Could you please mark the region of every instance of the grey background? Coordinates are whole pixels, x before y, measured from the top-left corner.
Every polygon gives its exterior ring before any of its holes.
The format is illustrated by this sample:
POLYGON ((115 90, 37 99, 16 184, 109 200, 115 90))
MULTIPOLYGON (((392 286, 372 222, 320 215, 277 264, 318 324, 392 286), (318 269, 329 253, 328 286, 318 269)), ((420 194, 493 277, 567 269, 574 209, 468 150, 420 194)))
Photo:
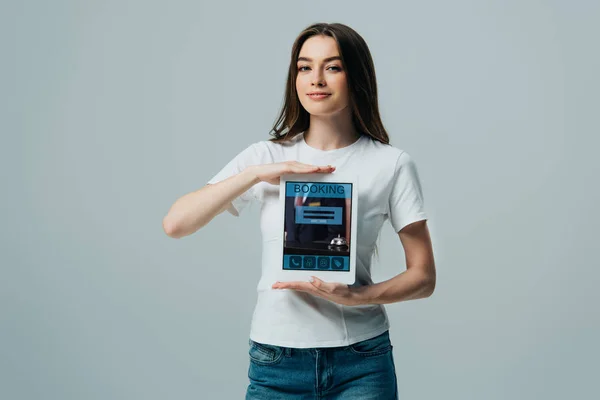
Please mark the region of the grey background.
MULTIPOLYGON (((247 144, 266 138, 281 106, 291 44, 298 33, 312 22, 342 22, 356 29, 367 41, 376 65, 382 117, 394 144, 414 156, 422 180, 438 270, 438 287, 431 298, 388 305, 401 399, 541 399, 592 398, 597 389, 600 323, 599 264, 593 249, 599 221, 597 171, 599 84, 598 26, 600 6, 594 1, 568 1, 286 2, 121 1, 4 1, 0 7, 2 211, 0 290, 0 399, 243 399, 247 383, 249 327, 260 269, 258 204, 238 219, 225 213, 195 234, 176 241, 162 232, 161 220, 177 197, 199 188, 247 144)), ((382 231, 380 258, 373 267, 376 282, 405 270, 403 247, 388 223, 382 231)))

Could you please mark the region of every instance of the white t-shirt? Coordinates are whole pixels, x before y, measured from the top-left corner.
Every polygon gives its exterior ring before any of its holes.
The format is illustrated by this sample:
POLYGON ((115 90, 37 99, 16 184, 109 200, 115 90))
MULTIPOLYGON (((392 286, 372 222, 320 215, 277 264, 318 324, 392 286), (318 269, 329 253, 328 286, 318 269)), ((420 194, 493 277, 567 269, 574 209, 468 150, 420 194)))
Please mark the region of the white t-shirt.
MULTIPOLYGON (((405 151, 363 135, 349 146, 327 151, 317 149, 306 144, 303 133, 288 142, 274 143, 266 140, 253 143, 237 155, 210 180, 209 184, 216 183, 242 171, 246 166, 295 160, 304 163, 319 165, 331 164, 339 171, 355 174, 358 178, 356 261, 356 286, 372 284, 371 273, 371 261, 378 236, 384 222, 389 220, 396 233, 410 223, 427 219, 422 190, 415 163, 405 151)), ((262 274, 257 288, 258 296, 251 324, 250 339, 257 342, 287 347, 304 348, 345 346, 377 336, 389 329, 389 321, 384 305, 344 306, 307 293, 293 290, 270 289, 275 280, 270 277, 274 269, 281 268, 281 260, 277 258, 282 214, 279 203, 279 186, 260 182, 232 201, 232 207, 227 210, 237 217, 252 200, 261 203, 260 221, 262 236, 262 274)))

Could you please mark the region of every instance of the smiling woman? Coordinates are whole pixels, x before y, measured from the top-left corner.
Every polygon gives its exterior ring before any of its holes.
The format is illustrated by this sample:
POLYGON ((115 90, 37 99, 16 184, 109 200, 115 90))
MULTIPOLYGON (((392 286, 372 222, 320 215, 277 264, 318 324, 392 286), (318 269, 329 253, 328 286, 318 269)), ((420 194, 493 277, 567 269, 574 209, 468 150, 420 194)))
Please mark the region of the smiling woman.
MULTIPOLYGON (((318 148, 326 150, 342 147, 356 140, 360 133, 365 133, 382 143, 389 144, 389 137, 381 121, 378 107, 375 71, 371 55, 366 42, 356 31, 346 25, 335 24, 315 24, 305 29, 298 37, 292 47, 284 106, 273 129, 274 142, 288 141, 301 133, 318 148), (323 140, 308 139, 314 131, 331 131, 330 123, 334 123, 336 130, 347 132, 341 135, 332 132, 323 140)), ((320 132, 316 137, 322 137, 320 132)))
MULTIPOLYGON (((415 162, 405 150, 392 146, 379 115, 374 65, 367 44, 356 31, 343 24, 318 23, 308 27, 299 34, 292 47, 284 104, 271 132, 272 138, 253 143, 239 153, 208 181, 208 185, 177 200, 163 221, 164 230, 172 237, 181 237, 195 232, 225 210, 237 217, 251 201, 261 201, 262 271, 250 333, 247 399, 316 398, 397 399, 397 385, 393 354, 388 331, 390 324, 383 304, 429 297, 435 288, 435 270, 422 189, 415 162), (305 227, 305 210, 312 212, 333 212, 332 223, 340 232, 334 232, 341 244, 356 248, 355 284, 351 285, 315 278, 310 281, 276 282, 273 278, 282 267, 280 252, 281 240, 305 242, 300 232, 313 229, 308 237, 313 238, 319 226, 305 227), (330 193, 294 193, 288 206, 300 208, 285 233, 277 231, 282 217, 279 184, 292 174, 332 174, 332 179, 346 176, 357 181, 357 235, 349 235, 344 229, 349 213, 335 212, 344 205, 326 204, 327 199, 338 197, 330 193), (371 262, 377 239, 386 220, 397 233, 406 255, 407 269, 388 281, 374 283, 371 277, 371 262), (342 233, 349 239, 345 242, 341 240, 342 233)), ((307 272, 322 262, 312 255, 290 258, 295 268, 307 272)), ((323 230, 325 247, 331 239, 327 230, 323 230)))
POLYGON ((342 59, 338 54, 337 45, 334 39, 330 37, 317 35, 307 39, 302 47, 298 60, 298 74, 296 80, 296 89, 299 96, 299 100, 303 107, 313 116, 330 114, 347 108, 349 99, 346 75, 342 67, 342 59), (330 53, 335 55, 327 57, 330 53), (322 83, 326 81, 326 86, 322 83))

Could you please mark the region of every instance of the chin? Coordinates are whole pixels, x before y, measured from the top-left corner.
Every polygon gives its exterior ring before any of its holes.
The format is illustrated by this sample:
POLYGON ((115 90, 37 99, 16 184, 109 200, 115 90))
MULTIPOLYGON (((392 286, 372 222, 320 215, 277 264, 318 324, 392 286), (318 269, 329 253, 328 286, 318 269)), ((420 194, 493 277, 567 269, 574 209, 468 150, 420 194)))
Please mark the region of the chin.
POLYGON ((339 107, 331 104, 325 105, 326 104, 321 105, 315 104, 302 104, 303 107, 309 114, 314 115, 322 116, 335 115, 347 107, 339 107))
POLYGON ((318 116, 326 116, 334 114, 334 112, 329 111, 325 110, 321 110, 312 108, 305 108, 307 112, 311 115, 318 116))
POLYGON ((309 114, 317 116, 332 116, 339 113, 342 109, 336 108, 329 108, 325 109, 316 107, 312 107, 306 108, 305 106, 305 108, 309 114))

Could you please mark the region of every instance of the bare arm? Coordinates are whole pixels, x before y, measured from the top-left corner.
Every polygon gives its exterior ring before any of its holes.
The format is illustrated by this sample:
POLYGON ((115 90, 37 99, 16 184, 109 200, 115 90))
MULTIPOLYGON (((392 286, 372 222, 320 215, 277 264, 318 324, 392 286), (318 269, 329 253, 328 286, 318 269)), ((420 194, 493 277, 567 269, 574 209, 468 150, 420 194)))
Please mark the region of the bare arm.
POLYGON ((359 304, 384 304, 429 297, 434 293, 436 282, 436 270, 430 235, 426 220, 422 220, 408 225, 398 233, 405 251, 407 270, 386 281, 371 285, 356 287, 357 300, 359 304))
POLYGON ((421 220, 408 225, 401 230, 398 234, 405 250, 407 270, 386 281, 374 284, 352 287, 343 283, 326 282, 316 277, 313 281, 277 282, 272 285, 272 289, 292 289, 307 292, 340 304, 352 306, 368 304, 386 304, 429 297, 434 293, 436 282, 436 271, 431 241, 426 220, 421 220))
POLYGON ((168 237, 179 238, 192 234, 207 224, 216 216, 230 207, 233 200, 245 192, 257 183, 263 181, 273 184, 278 184, 280 175, 291 173, 331 173, 336 168, 331 166, 317 166, 291 161, 284 162, 249 166, 237 174, 214 184, 207 185, 200 189, 183 196, 174 203, 167 214, 163 219, 163 228, 168 237))
POLYGON ((229 208, 233 200, 261 181, 250 167, 237 174, 232 176, 218 183, 207 185, 200 189, 185 195, 178 199, 172 206, 168 213, 163 220, 163 229, 167 235, 174 238, 178 238, 192 234, 207 224, 216 216, 229 208))

